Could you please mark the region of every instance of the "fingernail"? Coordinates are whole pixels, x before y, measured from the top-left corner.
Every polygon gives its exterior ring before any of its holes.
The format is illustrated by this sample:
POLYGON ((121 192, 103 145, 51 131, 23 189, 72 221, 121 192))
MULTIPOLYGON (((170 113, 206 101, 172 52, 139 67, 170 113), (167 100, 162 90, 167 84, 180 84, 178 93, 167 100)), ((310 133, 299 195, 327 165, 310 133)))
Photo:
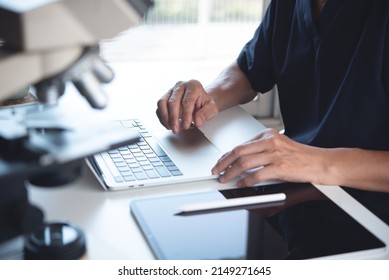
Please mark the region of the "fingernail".
POLYGON ((186 121, 183 122, 183 127, 184 129, 188 129, 190 127, 190 123, 186 121))

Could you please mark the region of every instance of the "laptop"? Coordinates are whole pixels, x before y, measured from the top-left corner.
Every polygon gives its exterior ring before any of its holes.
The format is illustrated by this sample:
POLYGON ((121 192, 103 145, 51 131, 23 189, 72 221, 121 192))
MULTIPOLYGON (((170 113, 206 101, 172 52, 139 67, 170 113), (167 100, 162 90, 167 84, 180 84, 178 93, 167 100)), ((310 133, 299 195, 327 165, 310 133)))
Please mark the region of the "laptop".
POLYGON ((115 121, 116 125, 121 125, 130 129, 138 130, 140 137, 137 143, 93 155, 86 160, 88 164, 104 189, 111 191, 132 189, 142 187, 157 186, 177 183, 190 182, 217 178, 217 175, 211 175, 211 169, 221 156, 236 146, 256 136, 265 129, 263 125, 238 105, 222 112, 198 129, 194 127, 176 134, 162 128, 151 132, 139 119, 123 120, 115 121))

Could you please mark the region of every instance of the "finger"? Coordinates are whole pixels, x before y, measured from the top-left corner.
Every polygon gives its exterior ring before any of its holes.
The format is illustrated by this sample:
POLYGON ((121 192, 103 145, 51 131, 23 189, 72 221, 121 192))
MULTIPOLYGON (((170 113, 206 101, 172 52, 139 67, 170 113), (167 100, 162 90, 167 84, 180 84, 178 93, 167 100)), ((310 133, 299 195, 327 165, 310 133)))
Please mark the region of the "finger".
POLYGON ((259 140, 263 140, 275 137, 279 135, 279 132, 273 129, 269 128, 268 128, 264 130, 252 139, 249 141, 259 140))
POLYGON ((170 129, 168 125, 167 125, 163 119, 163 117, 162 117, 159 109, 157 107, 156 112, 156 114, 160 122, 166 129, 170 129))
POLYGON ((212 173, 214 174, 218 174, 224 171, 232 165, 235 161, 244 156, 246 156, 252 154, 258 154, 263 152, 266 148, 262 140, 257 140, 253 141, 247 142, 236 147, 231 151, 218 160, 217 164, 212 168, 212 173))
POLYGON ((169 114, 169 118, 168 123, 170 128, 172 129, 173 133, 177 133, 179 132, 180 124, 181 102, 185 91, 185 84, 181 82, 177 82, 175 86, 173 87, 172 92, 168 101, 167 106, 169 114))
POLYGON ((194 113, 193 120, 193 121, 197 128, 198 127, 199 127, 207 121, 209 120, 218 114, 218 112, 216 104, 213 101, 206 104, 194 113))
POLYGON ((237 160, 230 166, 224 172, 219 178, 220 183, 226 183, 239 176, 246 176, 249 174, 255 173, 258 169, 268 165, 271 161, 271 155, 263 155, 254 154, 242 157, 237 160))
POLYGON ((168 129, 170 129, 169 122, 169 114, 167 104, 169 99, 172 92, 172 90, 169 90, 165 95, 161 97, 161 98, 157 103, 157 109, 156 113, 158 118, 162 125, 163 125, 168 129))
POLYGON ((193 82, 186 84, 184 95, 182 99, 181 105, 181 110, 182 128, 187 129, 189 128, 193 120, 193 116, 197 100, 200 98, 199 93, 197 93, 198 88, 195 88, 196 84, 193 82))
POLYGON ((273 180, 277 180, 281 179, 278 174, 277 169, 275 166, 269 165, 268 166, 246 174, 237 182, 237 186, 239 187, 243 187, 254 186, 260 183, 261 183, 273 180))

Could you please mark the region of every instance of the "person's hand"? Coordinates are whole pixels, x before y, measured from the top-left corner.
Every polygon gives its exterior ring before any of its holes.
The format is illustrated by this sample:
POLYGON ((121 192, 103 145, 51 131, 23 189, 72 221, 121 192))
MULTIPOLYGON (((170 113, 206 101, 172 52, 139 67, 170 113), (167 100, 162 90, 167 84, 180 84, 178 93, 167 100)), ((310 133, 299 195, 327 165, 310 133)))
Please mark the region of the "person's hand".
POLYGON ((298 143, 272 129, 268 129, 253 139, 243 144, 238 146, 223 156, 212 169, 212 174, 221 174, 218 180, 222 183, 227 182, 238 176, 242 177, 237 183, 238 187, 247 186, 253 186, 256 184, 272 180, 279 180, 293 182, 318 182, 323 170, 320 159, 324 149, 316 148, 298 143))
POLYGON ((157 104, 157 109, 156 113, 162 125, 164 125, 167 129, 171 129, 174 133, 178 133, 180 129, 188 129, 193 122, 195 126, 199 127, 208 120, 218 114, 219 111, 216 104, 210 95, 205 90, 199 81, 195 80, 191 80, 186 82, 177 82, 176 85, 160 98, 157 104))

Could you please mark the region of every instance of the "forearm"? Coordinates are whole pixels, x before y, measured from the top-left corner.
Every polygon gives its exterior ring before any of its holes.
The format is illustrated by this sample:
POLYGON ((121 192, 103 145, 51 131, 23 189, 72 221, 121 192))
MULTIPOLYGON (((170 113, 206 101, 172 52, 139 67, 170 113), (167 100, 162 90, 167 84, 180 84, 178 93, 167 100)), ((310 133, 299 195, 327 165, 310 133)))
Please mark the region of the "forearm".
POLYGON ((220 73, 213 82, 208 85, 205 89, 211 95, 213 99, 216 103, 219 110, 220 111, 239 104, 243 104, 248 102, 252 100, 257 94, 257 92, 253 90, 247 78, 244 74, 240 69, 236 62, 234 62, 220 73))
POLYGON ((389 192, 389 151, 374 151, 358 149, 337 148, 325 150, 322 164, 323 168, 323 172, 319 183, 332 185, 332 184, 344 186, 348 186, 361 189, 376 191, 382 191, 389 192))

